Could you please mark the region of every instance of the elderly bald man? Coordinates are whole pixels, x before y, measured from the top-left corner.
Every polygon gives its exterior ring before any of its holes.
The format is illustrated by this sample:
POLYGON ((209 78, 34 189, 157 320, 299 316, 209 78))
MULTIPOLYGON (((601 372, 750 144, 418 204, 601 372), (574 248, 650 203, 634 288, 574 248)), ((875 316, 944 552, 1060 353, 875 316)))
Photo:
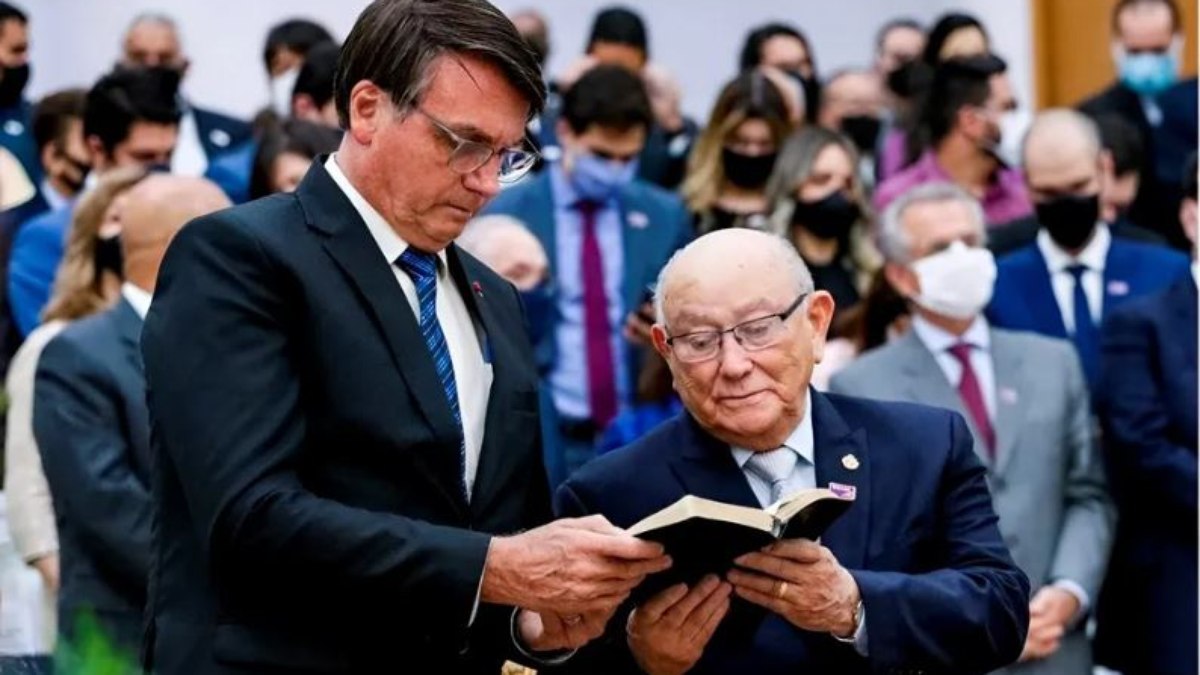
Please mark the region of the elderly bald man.
POLYGON ((118 302, 110 309, 69 326, 47 345, 40 358, 35 381, 33 426, 53 498, 60 538, 62 578, 59 600, 59 628, 70 647, 81 612, 93 612, 107 638, 133 655, 140 647, 150 562, 151 510, 149 462, 149 425, 139 343, 142 322, 150 304, 160 263, 171 239, 188 221, 230 205, 227 198, 213 183, 200 179, 155 174, 127 192, 121 220, 125 279, 118 302))
POLYGON ((598 673, 748 673, 987 672, 1017 659, 1028 627, 1029 581, 1015 566, 1000 537, 980 462, 973 452, 970 432, 961 415, 936 408, 820 394, 809 386, 813 367, 822 357, 834 302, 828 293, 814 290, 811 275, 791 246, 772 235, 749 230, 725 230, 704 236, 674 255, 659 277, 654 345, 668 362, 686 411, 632 445, 597 459, 570 478, 558 492, 555 506, 561 514, 601 514, 623 528, 689 494, 744 506, 763 507, 778 493, 837 483, 855 487, 856 502, 817 542, 792 539, 742 557, 724 579, 708 578, 666 590, 640 607, 624 607, 610 626, 610 638, 577 656, 576 667, 598 673))
POLYGON ((1080 112, 1057 108, 1038 114, 1025 139, 1026 181, 1040 227, 1035 241, 999 260, 995 291, 987 316, 996 327, 1029 331, 1073 341, 1077 349, 1089 384, 1094 384, 1100 367, 1098 326, 1112 308, 1134 297, 1162 290, 1189 273, 1189 261, 1183 254, 1156 246, 1115 238, 1108 225, 1100 220, 1099 198, 1103 165, 1107 160, 1095 124, 1080 112))

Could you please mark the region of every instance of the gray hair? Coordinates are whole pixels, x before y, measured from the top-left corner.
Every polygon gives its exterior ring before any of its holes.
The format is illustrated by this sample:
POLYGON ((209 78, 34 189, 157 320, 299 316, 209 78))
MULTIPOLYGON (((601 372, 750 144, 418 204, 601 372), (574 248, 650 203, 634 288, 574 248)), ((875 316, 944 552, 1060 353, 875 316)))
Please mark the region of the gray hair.
POLYGON ((910 242, 903 225, 903 219, 906 211, 914 205, 929 203, 958 202, 966 206, 972 221, 981 235, 981 241, 986 241, 986 229, 984 212, 979 202, 962 188, 952 183, 939 181, 919 185, 903 193, 887 207, 880 222, 877 246, 887 262, 896 263, 908 263, 911 258, 910 242))
POLYGON ((485 248, 488 242, 494 235, 514 229, 525 231, 529 230, 525 223, 519 219, 509 215, 501 214, 490 214, 473 218, 455 241, 459 246, 478 257, 478 252, 485 248))
POLYGON ((138 14, 130 21, 122 39, 128 39, 129 34, 138 26, 144 24, 157 24, 165 27, 169 29, 175 34, 177 41, 181 41, 180 32, 177 24, 173 17, 165 13, 156 11, 146 11, 138 14))
MULTIPOLYGON (((772 251, 794 279, 798 294, 813 294, 815 287, 811 273, 793 245, 783 237, 765 232, 761 235, 768 238, 772 251)), ((663 291, 678 262, 695 243, 694 242, 675 252, 660 271, 653 289, 653 300, 656 322, 660 325, 666 326, 665 313, 665 299, 663 291)), ((694 241, 699 241, 710 234, 703 236, 694 241)))

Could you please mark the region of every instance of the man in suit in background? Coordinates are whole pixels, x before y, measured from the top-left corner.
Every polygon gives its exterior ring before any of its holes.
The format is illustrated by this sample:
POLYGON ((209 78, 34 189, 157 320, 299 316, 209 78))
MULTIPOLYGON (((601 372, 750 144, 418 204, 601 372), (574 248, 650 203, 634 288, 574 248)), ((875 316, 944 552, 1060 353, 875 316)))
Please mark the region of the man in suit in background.
POLYGON ((1099 323, 1109 310, 1130 298, 1160 290, 1188 273, 1188 261, 1184 255, 1164 247, 1114 238, 1107 224, 1100 220, 1099 191, 1104 156, 1095 124, 1075 111, 1058 110, 1042 113, 1031 126, 1025 141, 1026 177, 1041 227, 1035 242, 1000 259, 994 294, 986 314, 995 327, 1029 331, 1074 342, 1089 386, 1095 384, 1099 371, 1099 323))
MULTIPOLYGON (((1125 673, 1180 675, 1197 672, 1197 560, 1197 265, 1193 262, 1192 273, 1162 292, 1131 301, 1112 313, 1104 323, 1102 347, 1104 359, 1098 403, 1115 495, 1119 509, 1118 532, 1109 582, 1100 600, 1096 644, 1098 662, 1125 673)), ((1180 216, 1185 234, 1195 244, 1197 233, 1197 168, 1195 154, 1188 164, 1180 216)))
POLYGON ((602 456, 570 478, 556 495, 560 515, 602 514, 624 528, 689 494, 757 509, 801 489, 830 485, 856 494, 854 504, 816 541, 787 540, 742 557, 727 577, 739 600, 754 604, 728 614, 730 586, 713 577, 665 590, 630 613, 627 608, 614 618, 608 639, 576 656, 581 670, 599 673, 800 673, 935 672, 982 673, 1017 659, 1028 627, 1028 580, 1013 563, 998 531, 981 464, 973 453, 970 432, 959 415, 935 408, 819 394, 808 386, 814 363, 821 359, 833 308, 832 295, 814 290, 811 276, 793 248, 782 238, 750 230, 724 230, 701 237, 674 257, 659 277, 654 344, 667 361, 687 411, 626 448, 602 456))
MULTIPOLYGON (((99 177, 111 168, 139 164, 149 167, 164 167, 170 160, 177 140, 179 113, 177 104, 178 74, 164 69, 116 70, 101 78, 88 93, 84 112, 83 131, 93 170, 99 177)), ((73 213, 73 208, 44 213, 22 225, 14 239, 8 270, 8 297, 16 325, 23 337, 40 323, 40 313, 48 300, 56 271, 62 256, 73 213)))
POLYGON ((556 288, 557 315, 554 329, 536 347, 539 361, 549 366, 548 382, 560 420, 561 444, 568 473, 592 458, 596 439, 621 408, 631 404, 638 369, 638 349, 624 337, 626 318, 643 307, 650 287, 669 256, 690 238, 690 221, 678 197, 634 178, 639 157, 653 116, 641 80, 623 68, 611 65, 592 68, 565 94, 557 132, 563 148, 562 159, 532 179, 504 192, 488 207, 488 212, 509 214, 527 223, 547 251, 556 288))
MULTIPOLYGON (((171 158, 171 172, 182 175, 203 175, 210 161, 249 140, 252 134, 250 123, 193 104, 180 96, 179 106, 181 113, 177 146, 171 158)), ((181 80, 191 65, 183 51, 178 29, 173 19, 163 14, 148 13, 137 16, 126 30, 122 44, 122 55, 117 65, 128 68, 166 68, 178 72, 181 80)))
POLYGON ((1101 459, 1093 438, 1088 393, 1079 362, 1068 342, 992 328, 982 314, 995 278, 995 263, 983 245, 986 235, 982 212, 976 200, 952 184, 929 184, 900 197, 883 216, 879 237, 888 282, 915 307, 912 327, 903 337, 861 357, 832 378, 830 392, 884 400, 905 401, 951 409, 964 415, 973 434, 975 452, 988 469, 989 485, 1004 541, 1035 589, 1030 605, 1031 624, 1020 664, 1005 672, 1091 675, 1092 658, 1084 629, 1089 611, 1097 600, 1113 536, 1114 510, 1106 489, 1101 459))
POLYGON ((139 343, 143 319, 150 305, 159 266, 173 236, 188 221, 229 205, 217 186, 202 180, 161 175, 148 178, 127 193, 122 211, 125 280, 119 301, 109 310, 72 324, 47 345, 39 360, 34 390, 33 427, 53 498, 61 549, 62 579, 59 597, 60 630, 71 647, 81 614, 93 612, 107 638, 133 657, 140 648, 151 553, 150 432, 139 343))
POLYGON ((453 243, 471 217, 500 190, 498 180, 517 180, 534 162, 522 145, 527 122, 541 107, 545 91, 534 58, 504 14, 482 0, 378 0, 363 10, 348 37, 338 66, 336 104, 345 135, 336 156, 319 158, 297 190, 216 213, 186 228, 169 251, 142 337, 153 437, 155 526, 144 665, 160 675, 224 674, 254 672, 365 673, 412 671, 495 674, 505 659, 550 661, 599 634, 618 604, 646 575, 670 564, 657 545, 636 540, 599 518, 550 522, 550 503, 539 443, 537 377, 515 289, 453 243))
POLYGON ((32 132, 32 105, 22 97, 30 76, 28 25, 28 17, 21 9, 7 2, 0 2, 0 144, 17 158, 36 187, 41 184, 42 170, 32 132))

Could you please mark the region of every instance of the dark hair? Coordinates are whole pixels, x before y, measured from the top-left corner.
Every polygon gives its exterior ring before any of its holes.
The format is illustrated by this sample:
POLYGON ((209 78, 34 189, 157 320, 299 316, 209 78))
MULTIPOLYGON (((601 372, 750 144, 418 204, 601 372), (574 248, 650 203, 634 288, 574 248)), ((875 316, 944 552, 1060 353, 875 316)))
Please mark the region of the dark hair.
POLYGON ((931 143, 936 143, 944 139, 956 125, 958 113, 965 106, 984 106, 990 95, 990 77, 1006 71, 1006 64, 1001 58, 992 55, 950 59, 940 64, 935 71, 924 111, 923 119, 928 129, 931 143))
POLYGON ((28 19, 27 14, 12 4, 6 2, 0 1, 0 25, 7 21, 14 20, 22 24, 28 24, 28 19))
POLYGON ((648 56, 648 43, 646 27, 640 15, 626 7, 617 6, 603 9, 595 16, 587 43, 586 51, 590 53, 596 42, 605 42, 631 46, 640 50, 648 56))
POLYGON ((623 130, 639 126, 649 129, 653 118, 650 102, 641 79, 624 68, 614 65, 598 65, 584 74, 564 93, 562 105, 562 116, 575 134, 581 134, 594 125, 623 130))
POLYGON ((32 133, 39 152, 52 143, 62 147, 72 120, 82 120, 84 115, 87 91, 83 89, 69 89, 50 94, 42 98, 34 107, 32 117, 32 133))
POLYGON ((317 107, 323 107, 334 97, 334 75, 337 68, 341 48, 336 42, 327 42, 314 47, 309 51, 299 72, 292 93, 293 97, 302 94, 310 96, 317 107))
POLYGON ((313 47, 319 44, 333 41, 332 35, 322 26, 310 20, 304 19, 289 19, 271 28, 268 32, 263 52, 264 66, 269 73, 272 60, 278 51, 286 49, 306 56, 313 47))
POLYGON ((178 124, 181 115, 177 100, 180 78, 180 72, 164 67, 147 68, 118 68, 101 78, 87 94, 83 123, 84 137, 97 136, 106 153, 111 153, 115 147, 126 139, 134 122, 146 122, 160 124, 178 124))
POLYGON ((841 313, 831 334, 848 338, 856 345, 857 353, 861 354, 886 344, 890 327, 900 318, 910 314, 908 301, 897 292, 886 279, 885 273, 881 267, 872 277, 867 291, 860 302, 841 313))
POLYGON ((1104 113, 1093 118, 1098 130, 1103 148, 1109 152, 1112 157, 1115 175, 1120 176, 1130 173, 1141 173, 1145 156, 1144 143, 1140 132, 1137 127, 1117 113, 1104 113))
POLYGON ((924 33, 922 25, 914 19, 909 17, 901 17, 889 20, 880 27, 876 33, 875 42, 877 52, 881 51, 888 34, 895 30, 902 29, 909 29, 924 33))
POLYGON ((1186 161, 1182 185, 1184 198, 1194 200, 1198 200, 1198 169, 1197 154, 1194 150, 1186 161))
POLYGON ((271 174, 274 163, 283 154, 294 154, 313 159, 320 155, 335 152, 342 137, 341 131, 322 125, 298 119, 289 119, 279 126, 269 129, 264 132, 254 157, 249 188, 249 199, 256 199, 275 192, 271 183, 271 174))
POLYGON ((348 128, 350 92, 359 81, 368 80, 390 94, 392 101, 402 112, 419 103, 429 82, 430 69, 437 58, 449 54, 467 54, 487 60, 500 69, 508 81, 529 102, 529 119, 539 114, 544 106, 546 91, 538 63, 511 21, 486 0, 375 0, 360 15, 343 46, 334 81, 335 99, 341 125, 348 128))
POLYGON ((763 46, 772 38, 783 36, 794 38, 801 41, 815 74, 816 70, 815 55, 807 38, 800 30, 787 24, 779 23, 770 23, 753 30, 747 35, 740 54, 739 69, 743 71, 756 67, 761 63, 763 46))
POLYGON ((1111 28, 1114 33, 1119 33, 1119 17, 1127 10, 1140 5, 1161 5, 1167 7, 1170 14, 1173 31, 1178 31, 1182 25, 1182 18, 1180 10, 1177 4, 1172 0, 1119 0, 1113 8, 1111 16, 1111 28))
POLYGON ((939 54, 951 35, 961 29, 974 27, 979 30, 990 43, 987 30, 979 20, 973 16, 965 13, 951 12, 941 16, 929 31, 922 59, 926 64, 935 65, 940 61, 939 54))

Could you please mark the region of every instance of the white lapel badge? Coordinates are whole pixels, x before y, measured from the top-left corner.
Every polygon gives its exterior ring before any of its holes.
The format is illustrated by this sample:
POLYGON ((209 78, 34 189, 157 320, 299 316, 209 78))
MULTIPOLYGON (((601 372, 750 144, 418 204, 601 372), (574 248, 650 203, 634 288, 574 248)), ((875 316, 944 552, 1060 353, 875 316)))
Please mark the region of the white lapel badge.
POLYGON ((638 211, 630 211, 627 216, 627 220, 630 226, 636 229, 644 229, 649 226, 650 222, 648 217, 645 213, 638 211))
POLYGON ((860 465, 858 458, 852 454, 846 454, 841 459, 841 463, 844 468, 851 471, 854 471, 858 469, 860 465))
POLYGON ((4 130, 8 135, 15 136, 21 135, 25 130, 25 126, 20 122, 16 120, 9 120, 4 125, 4 130))
POLYGON ((1130 287, 1128 283, 1122 280, 1112 280, 1107 285, 1107 291, 1109 295, 1118 296, 1123 296, 1128 295, 1130 291, 1130 287))
POLYGON ((227 131, 220 129, 213 129, 209 135, 209 139, 213 145, 223 148, 228 146, 232 139, 227 131))

